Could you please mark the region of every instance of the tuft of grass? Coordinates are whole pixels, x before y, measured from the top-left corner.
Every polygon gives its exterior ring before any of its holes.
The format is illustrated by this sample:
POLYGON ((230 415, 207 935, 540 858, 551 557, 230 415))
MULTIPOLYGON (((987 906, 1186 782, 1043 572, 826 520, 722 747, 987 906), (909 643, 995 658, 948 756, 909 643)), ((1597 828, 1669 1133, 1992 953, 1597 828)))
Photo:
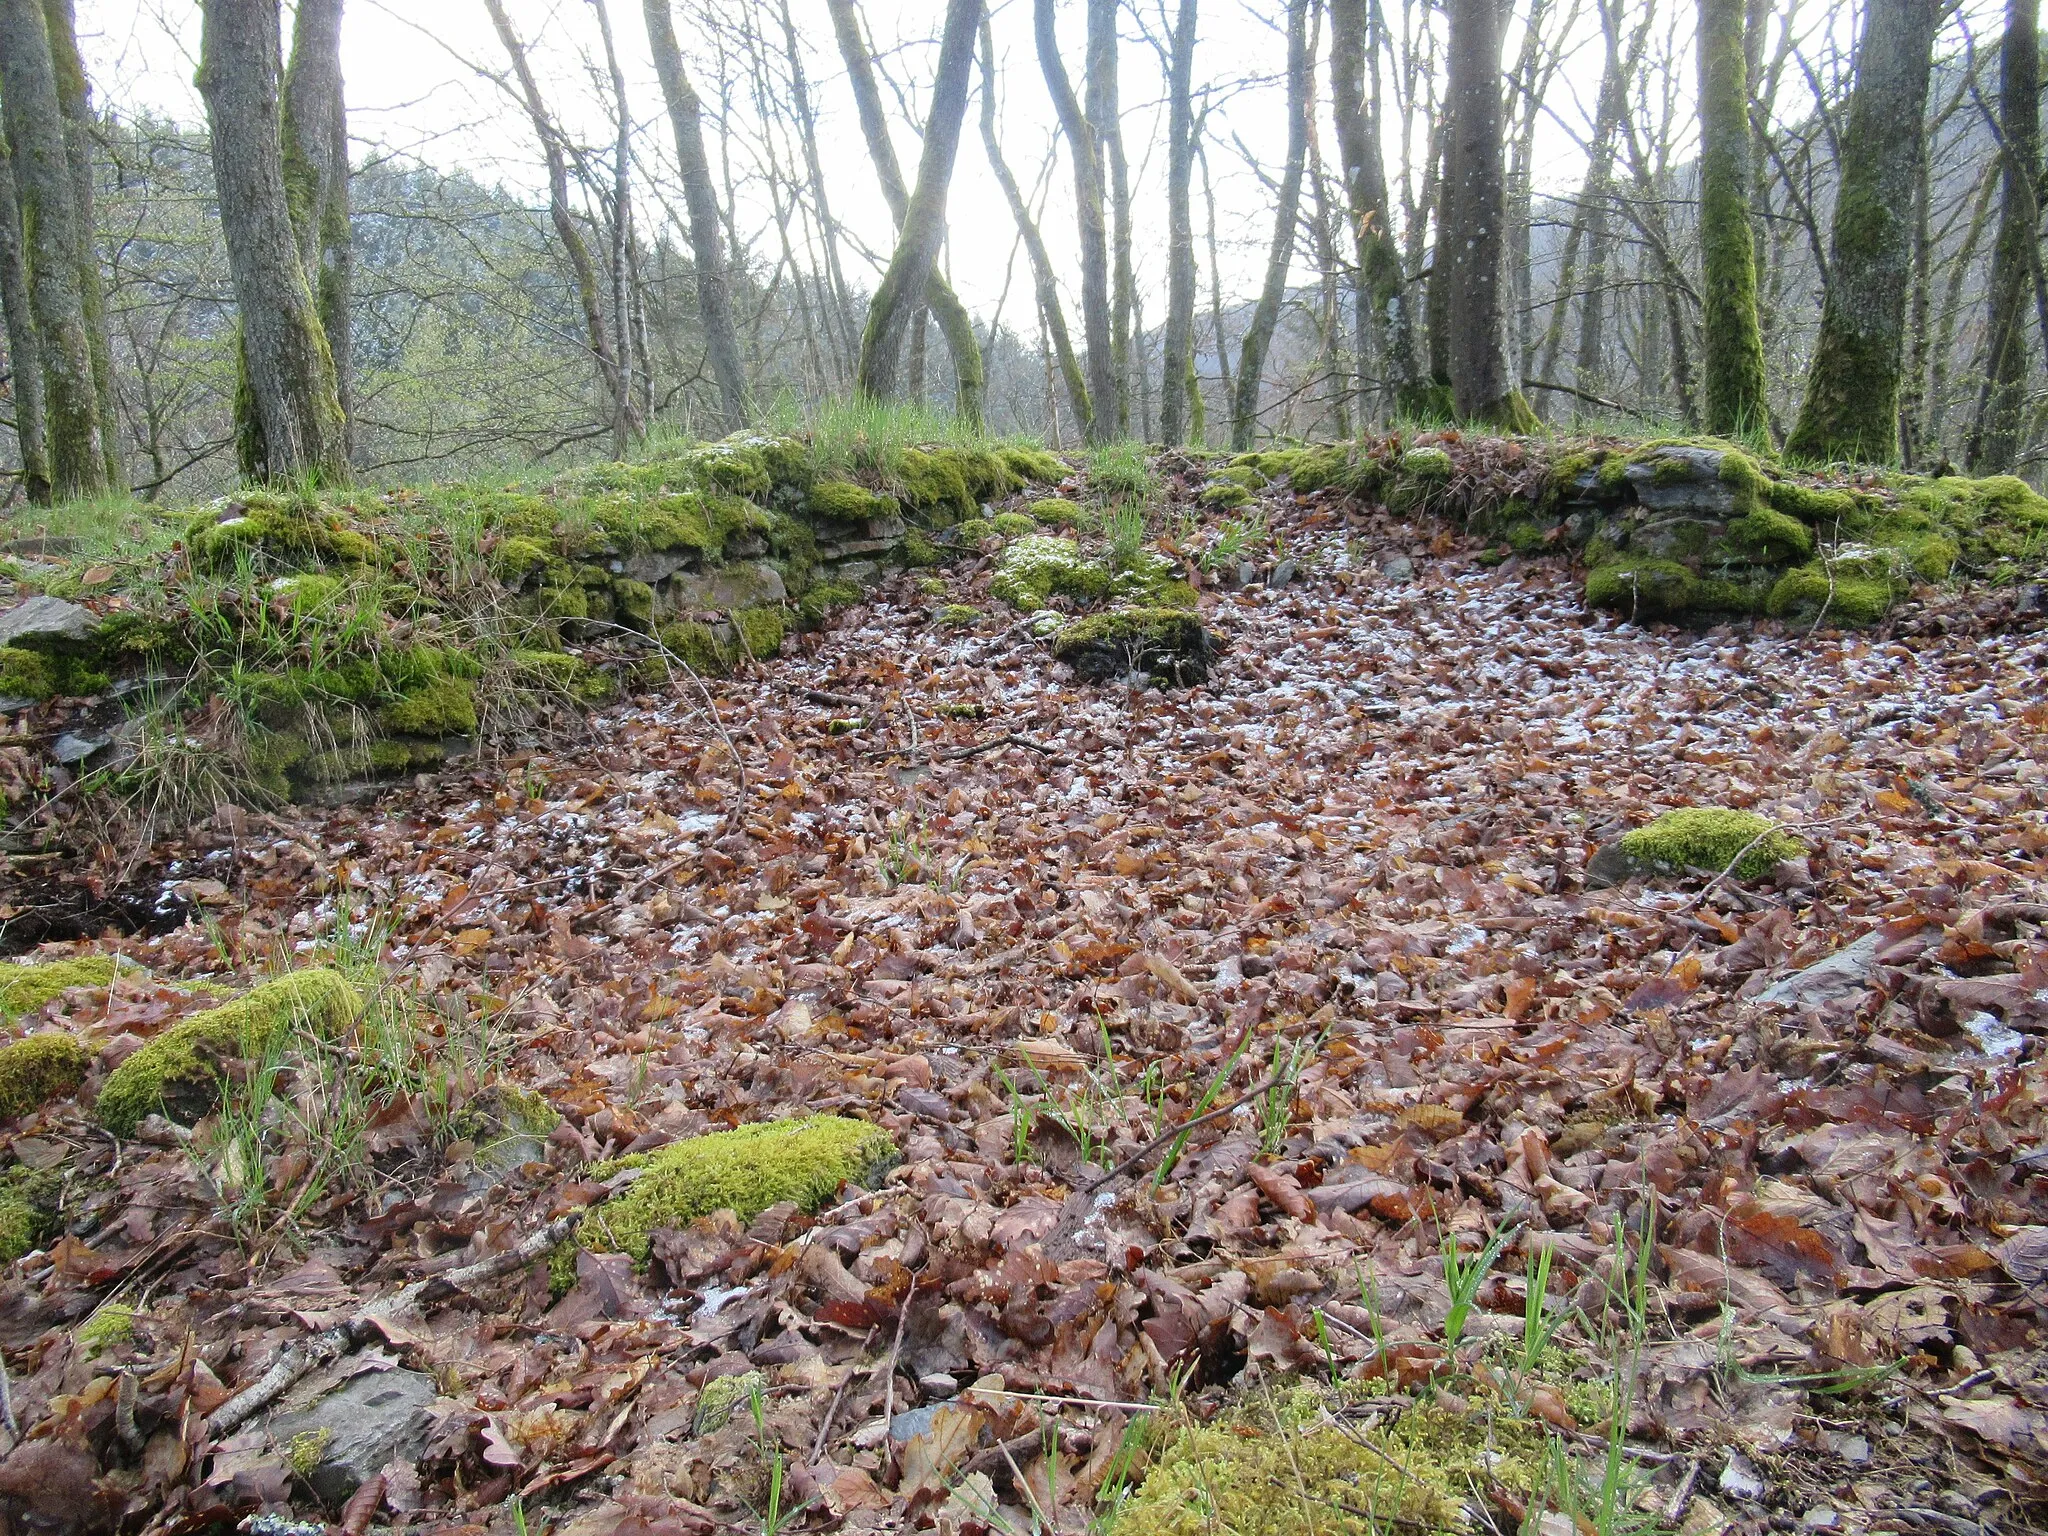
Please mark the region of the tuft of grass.
POLYGON ((1089 492, 1097 501, 1113 507, 1133 504, 1142 505, 1155 497, 1159 485, 1151 466, 1145 445, 1134 441, 1124 441, 1099 445, 1088 452, 1086 464, 1086 482, 1089 492))

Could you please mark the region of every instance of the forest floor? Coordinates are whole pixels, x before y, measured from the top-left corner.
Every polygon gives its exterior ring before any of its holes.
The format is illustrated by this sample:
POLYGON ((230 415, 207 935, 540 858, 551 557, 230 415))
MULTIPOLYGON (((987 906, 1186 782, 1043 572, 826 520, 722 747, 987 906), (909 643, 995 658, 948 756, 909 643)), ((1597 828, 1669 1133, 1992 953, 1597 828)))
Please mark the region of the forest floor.
MULTIPOLYGON (((348 1352, 298 1385, 301 1400, 359 1373, 425 1378, 426 1441, 323 1515, 349 1529, 634 1531, 1215 1529, 1194 1498, 1175 1523, 1115 1509, 1178 1427, 1309 1384, 1351 1431, 1446 1408, 1513 1444, 1522 1424, 1579 1471, 1514 1479, 1491 1449, 1443 1518, 1561 1536, 1647 1529, 1968 1532, 2033 1525, 2048 1477, 2048 1129, 2038 1037, 2048 1026, 2047 644, 2000 594, 1924 596, 1875 633, 1640 628, 1588 613, 1560 563, 1483 564, 1463 538, 1310 499, 1271 507, 1294 578, 1206 595, 1203 619, 1229 643, 1207 684, 1176 692, 1076 685, 987 590, 987 562, 895 582, 779 663, 599 712, 582 743, 439 777, 360 809, 226 815, 167 856, 207 921, 117 945, 150 969, 66 994, 44 1012, 97 1048, 209 1002, 182 979, 365 948, 429 1012, 446 1076, 382 1098, 339 1135, 332 1083, 302 1062, 260 1137, 215 1120, 115 1144, 66 1101, 13 1125, 13 1160, 69 1179, 68 1233, 15 1267, 0 1296, 16 1445, 0 1472, 22 1530, 195 1529, 263 1507, 321 1519, 307 1481, 324 1448, 207 1417, 307 1333, 355 1322, 348 1352), (654 1274, 587 1252, 558 1296, 543 1257, 362 1321, 401 1285, 486 1260, 603 1193, 587 1162, 801 1109, 869 1118, 896 1138, 903 1164, 812 1219, 785 1207, 658 1241, 654 1274), (1681 805, 1749 806, 1789 826, 1809 851, 1753 885, 1703 874, 1589 889, 1587 859, 1628 828, 1681 805), (447 1134, 449 1102, 501 1082, 542 1095, 563 1123, 510 1169, 447 1134), (748 1385, 729 1421, 699 1412, 716 1378, 748 1385), (1868 935, 1850 963, 1764 993, 1868 935)), ((1372 1529, 1360 1510, 1324 1507, 1272 1531, 1372 1529)))

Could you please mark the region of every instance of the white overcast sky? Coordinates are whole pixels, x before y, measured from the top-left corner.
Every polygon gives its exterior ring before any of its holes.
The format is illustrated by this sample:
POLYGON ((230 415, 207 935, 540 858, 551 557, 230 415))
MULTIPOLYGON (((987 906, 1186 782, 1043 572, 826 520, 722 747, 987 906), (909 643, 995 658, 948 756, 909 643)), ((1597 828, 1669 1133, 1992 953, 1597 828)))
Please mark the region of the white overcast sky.
MULTIPOLYGON (((478 68, 501 70, 505 60, 480 0, 348 0, 344 23, 344 70, 354 156, 387 152, 470 173, 535 199, 544 185, 537 147, 523 115, 478 68)), ((1284 152, 1283 39, 1278 0, 1204 0, 1196 73, 1222 96, 1209 153, 1215 178, 1226 292, 1253 292, 1271 233, 1272 192, 1259 175, 1276 176, 1284 152), (1260 168, 1253 171, 1235 145, 1240 141, 1260 168)), ((123 113, 146 111, 192 122, 204 115, 193 82, 199 43, 198 7, 189 0, 78 0, 81 37, 99 104, 123 113)), ((1009 285, 1004 320, 1022 330, 1031 324, 1028 278, 1010 217, 982 152, 976 102, 971 103, 950 202, 949 270, 968 304, 986 319, 1009 285)), ((833 209, 870 249, 886 254, 889 229, 837 57, 824 0, 788 0, 806 49, 833 209)), ((1136 255, 1149 318, 1157 320, 1164 286, 1163 103, 1157 55, 1140 37, 1136 14, 1158 22, 1162 0, 1137 0, 1126 6, 1121 63, 1126 141, 1137 185, 1136 255)), ((508 0, 508 11, 529 45, 552 106, 587 142, 603 142, 610 134, 608 112, 592 88, 587 65, 601 57, 589 0, 508 0)), ((1036 182, 1052 136, 1052 117, 1031 41, 1029 0, 994 0, 1002 132, 1006 159, 1028 190, 1036 182)), ((1539 127, 1538 186, 1570 186, 1584 165, 1577 142, 1597 88, 1599 49, 1588 0, 1581 0, 1573 48, 1539 127)), ((890 76, 913 90, 920 113, 944 0, 866 0, 867 21, 890 76)), ((612 23, 625 64, 632 111, 666 168, 673 144, 649 58, 640 0, 611 0, 612 23)), ((1041 223, 1061 261, 1074 242, 1070 175, 1064 164, 1054 177, 1041 223)), ((1660 0, 1657 30, 1686 48, 1695 0, 1660 0)), ((1067 0, 1060 11, 1071 73, 1080 73, 1082 8, 1067 0)), ((1678 131, 1690 134, 1691 63, 1680 59, 1678 131)), ((898 154, 909 170, 918 147, 907 124, 897 125, 898 154)), ((722 0, 758 5, 772 37, 780 37, 772 0, 722 0)), ((686 6, 676 13, 686 54, 694 50, 686 6)), ((1398 26, 1403 0, 1382 0, 1391 25, 1398 26)), ((1198 245, 1204 219, 1199 181, 1195 191, 1198 245)), ((1389 175, 1400 173, 1390 120, 1389 175)), ((692 74, 708 96, 708 69, 700 62, 692 74)), ((641 219, 660 216, 643 192, 641 219)), ((1326 73, 1318 71, 1319 106, 1326 98, 1326 73)), ((1553 0, 1554 15, 1569 11, 1572 0, 1553 0)), ((1645 0, 1624 0, 1633 15, 1645 0)))

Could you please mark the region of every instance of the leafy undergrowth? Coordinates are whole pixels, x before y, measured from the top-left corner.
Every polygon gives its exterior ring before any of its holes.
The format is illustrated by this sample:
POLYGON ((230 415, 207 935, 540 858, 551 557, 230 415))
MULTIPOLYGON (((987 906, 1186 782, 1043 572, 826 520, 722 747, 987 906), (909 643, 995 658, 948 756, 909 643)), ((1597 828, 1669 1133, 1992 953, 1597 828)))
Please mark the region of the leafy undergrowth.
MULTIPOLYGON (((140 964, 42 1003, 15 1032, 69 1031, 94 1054, 85 1087, 10 1126, 0 1225, 29 1247, 0 1291, 0 1333, 23 1439, 0 1465, 0 1495, 47 1530, 197 1530, 259 1512, 446 1531, 1147 1530, 1968 1531, 2034 1519, 2048 1467, 2040 1286, 2048 1269, 2048 1124, 2036 1036, 2048 1023, 2043 647, 2005 594, 1932 596, 1887 633, 1809 637, 1805 626, 1661 632, 1589 614, 1561 564, 1481 562, 1489 546, 1264 485, 1256 507, 1154 533, 1225 643, 1200 687, 1081 686, 989 591, 993 554, 889 584, 753 680, 644 696, 598 714, 588 743, 488 765, 319 819, 228 815, 165 856, 205 921, 119 946, 140 964), (605 1236, 606 1198, 686 1137, 802 1114, 879 1126, 902 1161, 822 1199, 669 1226, 605 1236), (141 1041, 223 1000, 192 986, 290 966, 350 975, 366 1006, 265 1048, 190 1128, 157 1116, 117 1144, 94 1121, 94 1092, 141 1041), (320 1433, 209 1419, 295 1343, 460 1270, 360 1328, 300 1392, 317 1396, 357 1370, 423 1383, 420 1433, 339 1506, 320 1433), (1751 810, 1784 830, 1772 868, 1588 885, 1592 855, 1669 810, 1751 810), (472 1267, 583 1208, 585 1235, 480 1279, 472 1267)), ((1163 475, 1177 505, 1209 483, 1193 464, 1163 475)), ((650 1185, 631 1210, 696 1209, 650 1185)))

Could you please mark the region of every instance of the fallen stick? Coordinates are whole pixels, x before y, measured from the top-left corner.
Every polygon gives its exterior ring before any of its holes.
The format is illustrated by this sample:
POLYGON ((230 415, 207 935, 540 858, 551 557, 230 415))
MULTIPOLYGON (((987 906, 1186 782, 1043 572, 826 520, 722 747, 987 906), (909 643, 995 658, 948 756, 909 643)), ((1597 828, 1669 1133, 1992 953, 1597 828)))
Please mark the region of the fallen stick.
MULTIPOLYGON (((409 1283, 396 1292, 369 1305, 353 1317, 285 1350, 254 1382, 218 1407, 208 1419, 208 1432, 215 1437, 228 1435, 283 1396, 290 1388, 314 1370, 364 1346, 379 1333, 379 1325, 416 1309, 420 1305, 523 1267, 568 1238, 598 1201, 550 1221, 510 1249, 463 1267, 409 1283)), ((601 1199, 606 1199, 638 1178, 640 1170, 628 1170, 606 1186, 601 1199)))
POLYGON ((1136 1170, 1154 1154, 1182 1136, 1205 1124, 1224 1118, 1283 1082, 1288 1075, 1285 1071, 1272 1075, 1230 1103, 1177 1125, 1147 1143, 1122 1162, 1080 1191, 1083 1195, 1091 1196, 1111 1182, 1136 1170))

